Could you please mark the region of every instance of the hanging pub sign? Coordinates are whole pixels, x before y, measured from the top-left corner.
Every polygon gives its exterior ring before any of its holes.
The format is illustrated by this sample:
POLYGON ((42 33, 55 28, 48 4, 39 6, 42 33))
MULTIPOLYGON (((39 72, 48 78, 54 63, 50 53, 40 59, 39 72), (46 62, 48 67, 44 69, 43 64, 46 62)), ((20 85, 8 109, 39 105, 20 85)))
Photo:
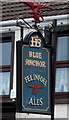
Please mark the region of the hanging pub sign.
MULTIPOLYGON (((50 61, 51 57, 50 49, 48 48, 46 48, 45 41, 43 37, 40 33, 36 32, 31 32, 27 35, 26 36, 23 42, 27 44, 22 44, 22 47, 18 47, 18 49, 20 52, 20 53, 17 58, 21 60, 17 60, 17 64, 20 64, 17 67, 17 82, 18 80, 17 87, 17 97, 18 103, 17 101, 17 106, 19 105, 18 109, 20 112, 37 113, 48 114, 52 114, 51 103, 51 59, 50 61), (19 87, 20 91, 18 89, 19 87), (20 71, 21 68, 21 73, 20 71)), ((22 43, 19 43, 17 44, 21 44, 22 43)))

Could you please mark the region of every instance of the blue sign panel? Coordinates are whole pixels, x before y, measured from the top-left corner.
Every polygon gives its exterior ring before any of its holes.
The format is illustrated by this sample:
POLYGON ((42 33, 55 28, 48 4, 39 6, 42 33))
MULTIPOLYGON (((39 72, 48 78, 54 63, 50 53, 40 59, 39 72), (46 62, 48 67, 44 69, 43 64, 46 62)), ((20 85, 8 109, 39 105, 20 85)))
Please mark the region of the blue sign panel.
POLYGON ((50 85, 49 68, 49 61, 50 57, 49 55, 49 51, 48 49, 44 47, 44 42, 42 38, 39 33, 34 32, 28 39, 27 38, 26 36, 27 41, 29 38, 29 44, 27 45, 23 45, 22 50, 22 111, 32 112, 37 113, 48 113, 50 114, 51 113, 51 109, 50 92, 50 85))

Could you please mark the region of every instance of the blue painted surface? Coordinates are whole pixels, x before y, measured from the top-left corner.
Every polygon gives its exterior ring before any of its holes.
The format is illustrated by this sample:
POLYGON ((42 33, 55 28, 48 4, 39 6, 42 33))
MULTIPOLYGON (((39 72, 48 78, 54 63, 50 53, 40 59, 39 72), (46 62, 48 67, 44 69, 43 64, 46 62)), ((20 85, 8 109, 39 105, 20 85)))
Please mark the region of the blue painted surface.
POLYGON ((30 47, 30 43, 28 46, 24 46, 22 49, 22 60, 23 64, 22 65, 22 84, 23 82, 22 87, 22 111, 27 111, 41 113, 49 113, 51 112, 50 103, 50 90, 49 92, 50 86, 49 86, 50 84, 48 75, 49 73, 48 74, 49 65, 48 67, 49 57, 48 58, 49 51, 47 49, 43 49, 44 44, 42 40, 42 38, 40 38, 41 40, 41 47, 37 48, 30 47), (39 66, 38 66, 34 64, 36 66, 32 66, 31 63, 27 62, 27 60, 43 62, 44 64, 44 66, 43 67, 39 66), (36 53, 36 52, 41 54, 41 58, 34 58, 29 56, 29 51, 36 53), (33 86, 37 87, 36 86, 40 87, 38 89, 34 89, 33 86), (43 83, 42 81, 44 80, 45 82, 43 83), (36 79, 35 77, 36 75, 36 79))

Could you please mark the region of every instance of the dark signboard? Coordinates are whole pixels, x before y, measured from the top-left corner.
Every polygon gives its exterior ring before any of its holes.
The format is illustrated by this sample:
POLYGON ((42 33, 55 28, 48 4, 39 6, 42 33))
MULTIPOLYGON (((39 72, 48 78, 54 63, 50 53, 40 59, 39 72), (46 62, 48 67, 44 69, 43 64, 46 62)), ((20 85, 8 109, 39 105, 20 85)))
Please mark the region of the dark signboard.
POLYGON ((37 32, 32 32, 25 37, 25 42, 28 43, 24 45, 23 43, 22 48, 22 80, 21 91, 22 89, 21 93, 22 97, 21 98, 21 111, 23 112, 36 113, 51 114, 51 79, 50 75, 51 77, 50 63, 51 65, 50 60, 51 55, 50 54, 50 49, 45 47, 45 42, 41 34, 37 32))

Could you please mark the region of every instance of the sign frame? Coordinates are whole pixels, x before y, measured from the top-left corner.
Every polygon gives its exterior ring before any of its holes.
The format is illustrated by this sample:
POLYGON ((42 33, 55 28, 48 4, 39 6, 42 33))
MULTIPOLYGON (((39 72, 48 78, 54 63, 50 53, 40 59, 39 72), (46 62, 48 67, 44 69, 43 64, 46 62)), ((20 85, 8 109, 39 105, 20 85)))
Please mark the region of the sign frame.
MULTIPOLYGON (((16 101, 17 105, 16 106, 17 108, 15 109, 19 112, 24 113, 34 113, 39 114, 52 115, 53 114, 52 110, 53 112, 52 107, 52 101, 51 103, 52 99, 52 94, 53 96, 51 89, 52 91, 52 80, 53 82, 52 77, 52 49, 51 48, 47 48, 46 45, 45 40, 42 35, 41 33, 37 32, 30 32, 25 38, 23 44, 21 41, 17 41, 16 45, 17 43, 17 62, 16 60, 17 64, 17 94, 16 101), (39 35, 42 39, 43 40, 44 48, 49 50, 49 54, 48 52, 49 58, 49 67, 48 65, 49 69, 48 73, 49 71, 48 75, 49 73, 50 85, 50 112, 44 112, 38 111, 40 112, 29 110, 22 110, 22 98, 23 100, 22 95, 22 88, 23 90, 22 85, 22 71, 23 73, 22 67, 22 63, 23 65, 22 60, 22 48, 27 45, 29 46, 31 36, 34 34, 35 34, 35 33, 39 35)), ((36 49, 35 47, 34 49, 36 49)))

